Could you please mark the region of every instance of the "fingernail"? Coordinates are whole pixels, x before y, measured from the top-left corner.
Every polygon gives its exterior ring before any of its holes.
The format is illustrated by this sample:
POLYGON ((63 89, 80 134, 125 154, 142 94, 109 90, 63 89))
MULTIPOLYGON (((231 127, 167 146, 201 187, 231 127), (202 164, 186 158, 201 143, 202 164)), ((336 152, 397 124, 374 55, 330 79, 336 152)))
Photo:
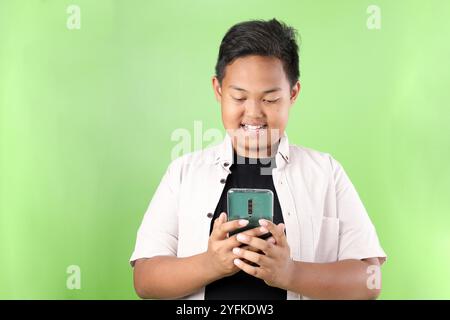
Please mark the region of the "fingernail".
POLYGON ((244 226, 245 226, 250 222, 248 220, 242 219, 240 220, 239 221, 239 225, 244 226))
POLYGON ((233 260, 235 265, 240 265, 241 262, 240 259, 235 259, 233 260))
POLYGON ((237 235, 237 240, 240 241, 247 241, 248 239, 249 238, 245 235, 241 233, 237 235))
POLYGON ((275 244, 276 240, 275 242, 275 239, 272 237, 268 239, 268 241, 274 244, 275 244))
POLYGON ((234 250, 232 250, 234 254, 239 255, 240 249, 236 247, 234 248, 232 249, 234 250))
POLYGON ((260 232, 265 233, 269 232, 268 231, 265 227, 260 227, 259 231, 260 229, 260 232))
POLYGON ((263 226, 267 226, 268 224, 268 222, 266 220, 262 219, 260 219, 259 222, 260 225, 263 226))

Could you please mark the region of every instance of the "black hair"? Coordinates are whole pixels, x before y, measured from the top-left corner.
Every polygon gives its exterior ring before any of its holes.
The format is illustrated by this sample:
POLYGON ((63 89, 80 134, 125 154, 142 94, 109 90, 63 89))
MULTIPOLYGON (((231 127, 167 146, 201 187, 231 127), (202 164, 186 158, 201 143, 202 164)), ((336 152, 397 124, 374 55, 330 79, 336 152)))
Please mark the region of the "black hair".
POLYGON ((263 20, 253 20, 241 22, 231 27, 227 32, 221 42, 217 63, 215 68, 216 76, 221 84, 225 74, 225 68, 237 58, 251 55, 272 56, 280 59, 283 64, 284 70, 292 87, 297 82, 300 77, 298 47, 296 40, 297 32, 294 28, 287 25, 275 19, 267 21, 263 20))

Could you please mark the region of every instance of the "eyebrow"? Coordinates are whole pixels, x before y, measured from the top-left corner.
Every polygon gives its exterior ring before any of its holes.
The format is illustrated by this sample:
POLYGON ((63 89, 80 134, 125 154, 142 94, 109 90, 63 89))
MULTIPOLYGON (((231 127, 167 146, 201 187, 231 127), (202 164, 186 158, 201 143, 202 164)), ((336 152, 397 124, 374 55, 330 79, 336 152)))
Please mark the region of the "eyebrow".
MULTIPOLYGON (((280 87, 277 87, 263 91, 263 93, 268 93, 275 92, 281 90, 281 88, 280 87)), ((247 92, 248 91, 244 89, 233 85, 231 85, 228 87, 239 91, 247 92)))

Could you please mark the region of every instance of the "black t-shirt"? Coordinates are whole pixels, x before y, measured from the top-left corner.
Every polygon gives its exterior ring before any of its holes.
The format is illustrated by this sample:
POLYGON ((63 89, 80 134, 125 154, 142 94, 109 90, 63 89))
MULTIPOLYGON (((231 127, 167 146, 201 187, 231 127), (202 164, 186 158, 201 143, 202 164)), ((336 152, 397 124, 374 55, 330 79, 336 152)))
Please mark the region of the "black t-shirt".
MULTIPOLYGON (((227 191, 231 188, 253 188, 270 189, 274 195, 274 206, 273 219, 276 224, 284 222, 277 194, 273 182, 270 167, 275 167, 275 158, 257 160, 239 156, 234 151, 234 161, 230 168, 231 174, 229 174, 222 194, 216 208, 211 222, 210 233, 211 235, 214 221, 223 211, 227 212, 227 191), (263 174, 261 174, 261 168, 268 168, 263 174)), ((286 290, 267 285, 263 280, 250 275, 241 270, 232 276, 225 277, 207 285, 205 289, 205 300, 219 300, 236 299, 240 300, 251 299, 255 299, 286 300, 287 294, 286 290)))

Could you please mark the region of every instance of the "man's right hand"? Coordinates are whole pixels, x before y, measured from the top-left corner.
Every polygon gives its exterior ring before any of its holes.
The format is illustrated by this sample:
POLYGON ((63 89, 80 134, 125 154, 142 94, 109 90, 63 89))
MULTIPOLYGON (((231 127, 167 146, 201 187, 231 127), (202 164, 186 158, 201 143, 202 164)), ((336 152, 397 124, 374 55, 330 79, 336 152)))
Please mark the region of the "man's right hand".
MULTIPOLYGON (((232 251, 233 247, 238 247, 243 244, 236 239, 237 233, 232 236, 228 236, 229 232, 231 232, 244 227, 248 224, 248 220, 237 220, 227 221, 227 216, 225 212, 222 212, 218 218, 214 222, 212 231, 208 243, 208 248, 206 254, 209 258, 207 260, 211 265, 212 270, 218 279, 235 274, 241 270, 232 262, 237 256, 232 251)), ((241 232, 253 236, 259 236, 265 233, 260 231, 260 227, 258 227, 241 232)), ((242 248, 249 250, 259 251, 255 248, 246 246, 242 248)), ((266 240, 275 243, 273 236, 266 240)))

